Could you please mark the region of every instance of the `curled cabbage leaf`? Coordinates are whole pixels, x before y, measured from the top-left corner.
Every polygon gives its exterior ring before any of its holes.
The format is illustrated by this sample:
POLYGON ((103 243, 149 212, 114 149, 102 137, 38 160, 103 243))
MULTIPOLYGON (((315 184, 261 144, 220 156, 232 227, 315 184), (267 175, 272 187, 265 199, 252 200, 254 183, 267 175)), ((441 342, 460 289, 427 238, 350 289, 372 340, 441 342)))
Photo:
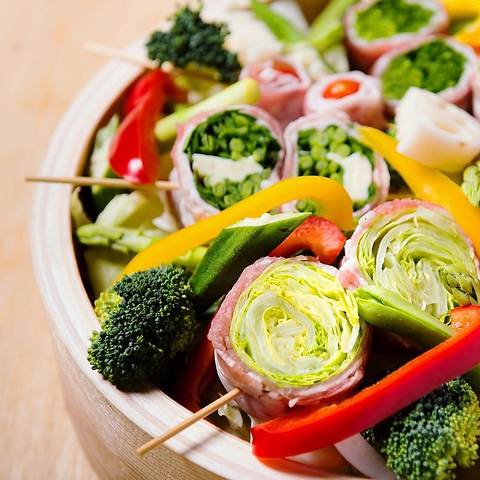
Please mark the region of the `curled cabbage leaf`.
POLYGON ((359 316, 355 300, 351 292, 344 289, 336 277, 315 263, 281 260, 270 265, 241 295, 235 308, 230 327, 230 336, 233 349, 246 365, 274 383, 278 387, 308 387, 328 380, 343 371, 358 355, 363 346, 365 327, 359 316))
POLYGON ((359 238, 356 256, 360 272, 367 283, 385 287, 398 294, 416 306, 447 323, 451 309, 462 304, 477 303, 480 296, 480 284, 478 278, 478 261, 470 244, 452 217, 439 208, 428 208, 424 205, 410 204, 404 208, 394 209, 385 214, 378 215, 359 238))

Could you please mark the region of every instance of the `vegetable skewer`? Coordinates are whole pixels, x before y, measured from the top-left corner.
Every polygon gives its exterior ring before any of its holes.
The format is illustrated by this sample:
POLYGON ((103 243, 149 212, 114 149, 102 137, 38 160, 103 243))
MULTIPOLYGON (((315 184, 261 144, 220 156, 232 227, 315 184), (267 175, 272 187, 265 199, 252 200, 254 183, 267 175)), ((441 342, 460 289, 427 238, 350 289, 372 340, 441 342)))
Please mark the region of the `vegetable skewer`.
POLYGON ((137 455, 141 457, 154 448, 162 444, 174 436, 178 434, 198 421, 201 420, 217 410, 224 405, 233 400, 243 392, 239 388, 235 388, 215 401, 205 407, 194 414, 186 418, 184 421, 143 445, 136 450, 137 455))

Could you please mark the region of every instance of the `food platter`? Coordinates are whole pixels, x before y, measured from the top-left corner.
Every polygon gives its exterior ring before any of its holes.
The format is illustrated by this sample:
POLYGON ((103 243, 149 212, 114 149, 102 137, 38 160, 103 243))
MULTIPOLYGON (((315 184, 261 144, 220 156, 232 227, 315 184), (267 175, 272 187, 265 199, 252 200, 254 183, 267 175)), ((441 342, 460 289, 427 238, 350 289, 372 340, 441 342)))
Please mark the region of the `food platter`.
MULTIPOLYGON (((52 186, 41 184, 36 187, 32 228, 32 245, 36 275, 50 322, 50 327, 58 348, 58 355, 65 397, 77 434, 90 462, 101 478, 158 478, 160 473, 162 478, 200 479, 223 478, 234 479, 297 478, 355 478, 342 473, 325 472, 311 464, 286 459, 263 461, 254 456, 248 443, 225 432, 208 421, 200 421, 142 458, 135 454, 136 449, 154 437, 184 421, 191 413, 147 380, 132 392, 123 391, 106 382, 88 363, 86 354, 93 330, 98 329, 98 322, 82 279, 82 261, 72 240, 71 198, 72 186, 52 186)), ((83 175, 95 134, 118 107, 130 87, 144 69, 123 61, 111 61, 83 89, 67 111, 52 139, 45 157, 42 173, 46 177, 71 177, 83 175)), ((126 50, 127 54, 138 55, 147 39, 141 38, 126 50)))

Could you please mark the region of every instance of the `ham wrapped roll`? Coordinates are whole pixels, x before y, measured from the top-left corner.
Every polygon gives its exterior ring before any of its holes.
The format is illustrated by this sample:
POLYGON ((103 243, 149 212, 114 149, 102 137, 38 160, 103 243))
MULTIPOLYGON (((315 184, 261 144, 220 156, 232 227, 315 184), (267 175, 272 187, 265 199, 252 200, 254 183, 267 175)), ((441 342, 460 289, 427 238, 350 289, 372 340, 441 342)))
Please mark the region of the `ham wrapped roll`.
POLYGON ((471 243, 449 213, 435 204, 411 199, 397 199, 380 205, 360 219, 357 227, 350 239, 346 242, 344 259, 340 269, 350 280, 352 287, 368 284, 382 286, 400 295, 409 302, 441 320, 448 321, 450 310, 456 306, 477 303, 480 299, 479 263, 471 243), (355 282, 360 277, 360 283, 355 282))
POLYGON ((389 113, 393 114, 399 101, 411 86, 427 90, 440 96, 447 101, 469 111, 471 104, 472 80, 477 60, 475 53, 472 48, 459 42, 452 37, 436 36, 430 36, 422 39, 418 39, 407 45, 390 51, 379 58, 372 67, 371 74, 379 78, 382 85, 382 91, 389 113))
POLYGON ((350 393, 364 376, 364 366, 369 348, 369 328, 359 317, 356 303, 352 293, 341 286, 338 269, 305 257, 285 258, 265 257, 246 268, 215 314, 208 335, 214 348, 217 372, 227 391, 238 386, 244 393, 236 399, 241 408, 255 419, 261 421, 274 418, 299 406, 328 404, 339 401, 350 393))
POLYGON ((182 224, 189 225, 214 214, 262 189, 279 181, 284 159, 283 131, 278 122, 269 114, 259 107, 247 105, 237 105, 232 107, 199 113, 187 122, 179 126, 177 138, 172 150, 173 169, 169 179, 179 182, 179 189, 171 196, 182 224))
MULTIPOLYGON (((282 178, 286 178, 305 175, 318 175, 331 178, 342 184, 352 199, 354 210, 354 216, 358 217, 387 198, 390 182, 390 176, 386 162, 381 156, 359 140, 355 124, 351 122, 347 114, 341 111, 327 110, 306 115, 289 124, 285 131, 286 155, 282 178)), ((283 206, 284 211, 314 211, 314 207, 304 200, 294 203, 289 203, 283 206)))
POLYGON ((337 109, 346 112, 352 121, 360 124, 382 129, 386 127, 386 120, 384 114, 384 103, 380 81, 376 78, 359 71, 352 71, 344 73, 330 74, 312 85, 307 92, 304 103, 304 115, 329 109, 337 109))
POLYGON ((304 98, 306 93, 312 82, 312 81, 304 66, 299 62, 283 57, 274 57, 263 62, 247 63, 240 73, 239 79, 248 78, 253 78, 258 82, 261 94, 261 96, 256 105, 265 110, 278 120, 283 128, 292 121, 302 115, 304 98))
POLYGON ((362 0, 348 9, 344 17, 344 24, 347 47, 354 67, 367 71, 371 66, 381 55, 395 48, 399 48, 410 43, 413 39, 431 34, 446 33, 449 23, 448 13, 442 3, 435 0, 362 0))

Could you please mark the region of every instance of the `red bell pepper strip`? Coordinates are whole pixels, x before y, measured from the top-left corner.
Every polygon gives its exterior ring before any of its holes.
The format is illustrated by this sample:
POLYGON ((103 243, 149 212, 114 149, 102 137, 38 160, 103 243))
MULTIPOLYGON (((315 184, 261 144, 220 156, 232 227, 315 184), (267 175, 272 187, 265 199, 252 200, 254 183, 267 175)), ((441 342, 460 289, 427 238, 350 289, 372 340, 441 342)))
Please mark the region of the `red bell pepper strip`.
POLYGON ((173 395, 173 399, 194 413, 202 408, 202 402, 216 378, 216 371, 214 359, 214 350, 211 341, 207 339, 208 327, 202 336, 193 352, 182 369, 174 387, 173 395))
POLYGON ((346 241, 346 237, 339 228, 332 222, 324 218, 316 216, 311 216, 306 219, 276 248, 269 255, 285 257, 291 256, 303 250, 307 250, 312 252, 317 257, 319 261, 325 264, 333 264, 342 250, 346 241))
POLYGON ((182 92, 176 87, 168 74, 159 69, 155 69, 142 77, 137 81, 127 96, 124 105, 124 117, 117 132, 112 141, 109 152, 109 160, 112 170, 119 176, 132 183, 145 184, 151 184, 157 180, 160 169, 160 160, 157 143, 154 133, 154 126, 162 111, 168 95, 180 98, 182 92))
POLYGON ((365 430, 387 418, 452 379, 465 373, 480 363, 480 306, 465 306, 451 310, 452 323, 462 328, 455 335, 417 357, 371 386, 364 389, 341 403, 319 408, 307 408, 290 413, 251 428, 253 453, 260 458, 278 458, 292 456, 327 447, 365 430))

